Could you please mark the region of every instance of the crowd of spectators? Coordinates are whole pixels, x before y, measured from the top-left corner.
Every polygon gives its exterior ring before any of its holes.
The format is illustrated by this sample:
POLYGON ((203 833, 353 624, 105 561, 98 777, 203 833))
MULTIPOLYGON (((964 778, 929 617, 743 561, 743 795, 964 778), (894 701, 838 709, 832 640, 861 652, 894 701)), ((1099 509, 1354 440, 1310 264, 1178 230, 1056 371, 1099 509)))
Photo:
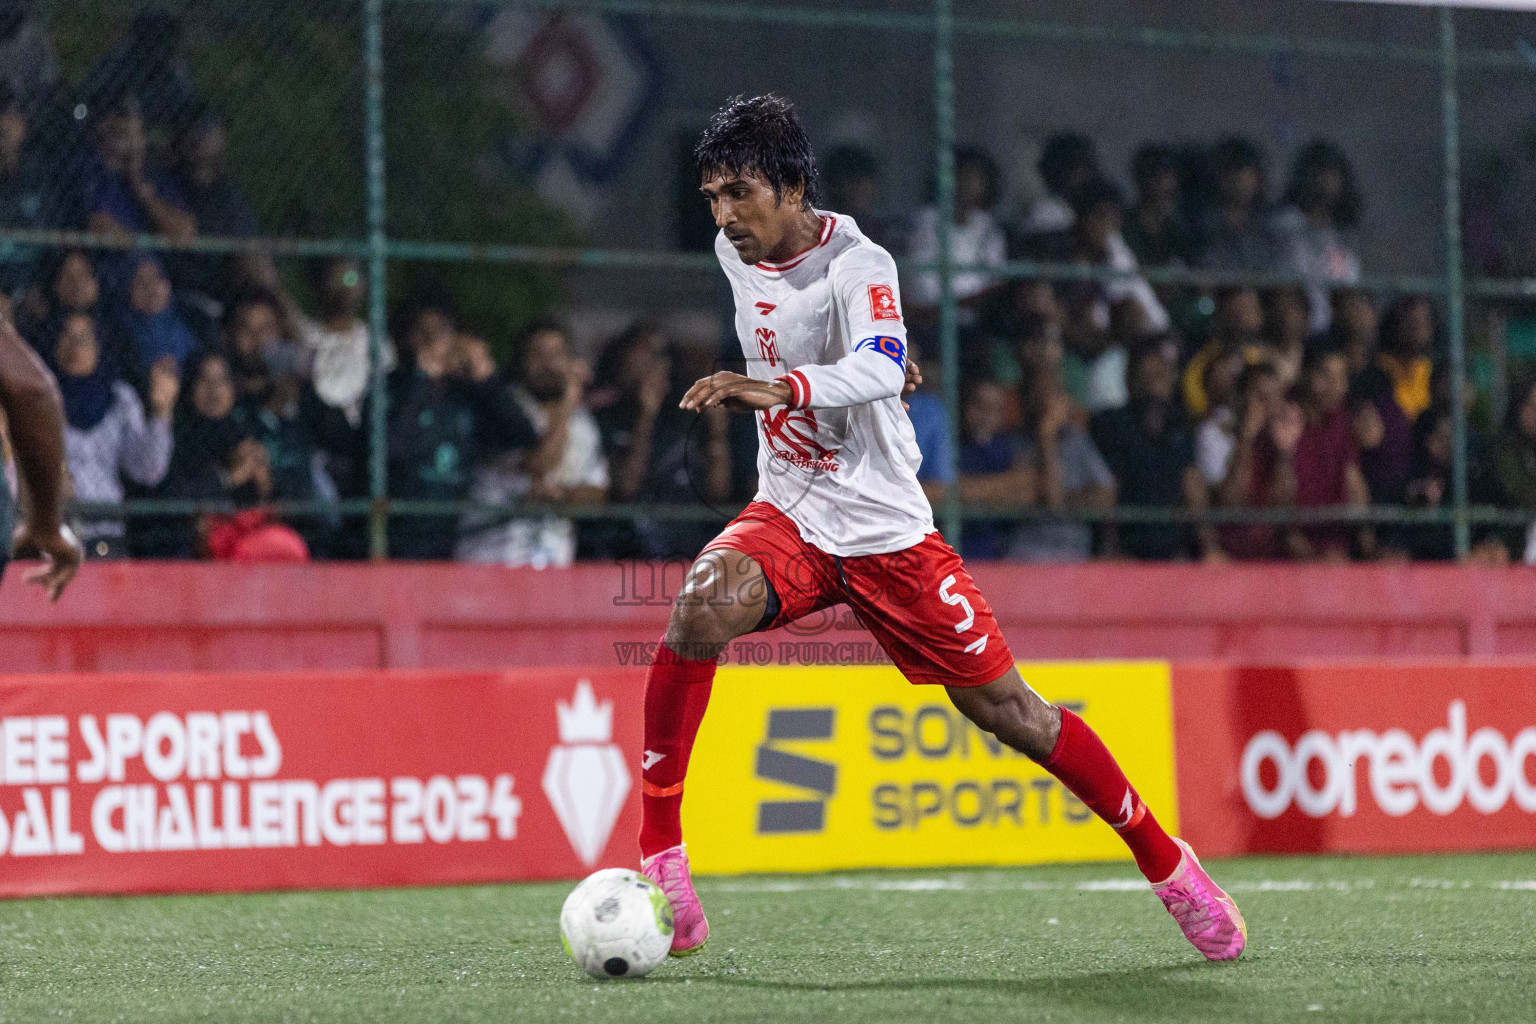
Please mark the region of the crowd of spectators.
MULTIPOLYGON (((1437 306, 1425 296, 1366 293, 1353 233, 1364 210, 1348 158, 1336 145, 1316 141, 1297 152, 1281 199, 1271 202, 1265 153, 1243 137, 1180 150, 1147 144, 1129 164, 1134 193, 1126 199, 1087 138, 1066 132, 1046 140, 1037 165, 1045 194, 1014 216, 1004 216, 1002 174, 982 150, 957 151, 953 290, 959 302, 961 436, 952 439, 938 390, 936 274, 902 273, 911 342, 929 382, 909 403, 929 499, 1041 513, 967 520, 963 548, 968 557, 1018 560, 1451 558, 1451 529, 1442 525, 1104 523, 1072 514, 1128 506, 1183 510, 1444 507, 1451 498, 1451 398, 1437 306), (1152 266, 1293 279, 1286 287, 1152 285, 1141 273, 1152 266), (1096 279, 1018 279, 991 272, 1008 259, 1110 270, 1096 279)), ((81 229, 124 240, 120 248, 67 249, 0 243, 0 307, 58 376, 67 414, 67 452, 75 498, 96 507, 78 523, 91 555, 277 560, 365 555, 364 519, 342 517, 339 501, 369 496, 370 350, 365 269, 345 255, 312 261, 308 281, 286 281, 265 257, 133 249, 135 234, 174 240, 256 236, 258 219, 229 160, 226 124, 190 85, 174 20, 148 13, 90 74, 70 117, 37 127, 59 108, 58 67, 20 44, 37 41, 34 23, 0 24, 0 45, 16 59, 0 71, 0 227, 81 229), (99 510, 128 498, 180 499, 222 511, 123 519, 99 510)), ((719 363, 720 354, 674 345, 660 326, 638 321, 584 360, 557 322, 524 330, 500 365, 442 288, 423 285, 397 303, 379 353, 387 378, 385 474, 395 509, 388 536, 392 555, 548 566, 581 557, 692 556, 718 521, 565 515, 607 502, 715 507, 723 515, 753 495, 756 440, 749 418, 678 411, 684 387, 719 363), (450 518, 419 514, 412 501, 511 507, 450 518)), ((859 148, 835 148, 822 162, 829 203, 899 257, 921 265, 938 255, 938 209, 894 215, 881 204, 878 162, 859 148)), ((1536 387, 1517 388, 1502 432, 1469 437, 1472 500, 1536 511, 1536 387)), ((1489 529, 1475 535, 1477 559, 1525 558, 1524 533, 1489 529)), ((722 351, 727 361, 739 349, 727 326, 722 351)))
MULTIPOLYGON (((938 403, 914 403, 911 414, 923 452, 925 488, 935 503, 951 492, 963 501, 1036 514, 966 521, 965 554, 1022 561, 1063 561, 1098 556, 1149 559, 1446 559, 1454 553, 1450 525, 1253 522, 1200 526, 1129 521, 1091 526, 1059 512, 1094 512, 1117 505, 1176 510, 1258 510, 1249 519, 1273 518, 1288 509, 1343 513, 1369 505, 1437 509, 1451 503, 1451 390, 1439 306, 1423 294, 1382 295, 1363 290, 1355 232, 1364 209, 1351 164, 1338 145, 1316 140, 1296 152, 1280 200, 1271 203, 1267 159, 1256 142, 1236 136, 1178 149, 1154 143, 1137 150, 1128 169, 1135 193, 1126 199, 1088 138, 1064 132, 1045 141, 1036 167, 1046 194, 1011 217, 1004 215, 999 167, 977 148, 956 152, 953 290, 959 302, 961 437, 950 442, 938 403), (1075 265, 1103 272, 1091 280, 1018 278, 988 271, 1010 260, 1075 265), (1169 267, 1208 272, 1212 287, 1152 285, 1142 269, 1169 267), (1288 280, 1284 286, 1218 285, 1236 276, 1288 280)), ((1516 386, 1504 428, 1491 437, 1469 416, 1469 490, 1472 503, 1536 511, 1536 387, 1516 386)), ((937 257, 937 210, 892 219, 880 207, 878 165, 865 151, 843 148, 826 159, 829 206, 852 215, 875 239, 916 264, 937 257)), ((933 271, 905 275, 905 300, 916 353, 935 352, 939 282, 933 271)), ((1525 530, 1474 530, 1472 558, 1496 564, 1528 557, 1525 530)))

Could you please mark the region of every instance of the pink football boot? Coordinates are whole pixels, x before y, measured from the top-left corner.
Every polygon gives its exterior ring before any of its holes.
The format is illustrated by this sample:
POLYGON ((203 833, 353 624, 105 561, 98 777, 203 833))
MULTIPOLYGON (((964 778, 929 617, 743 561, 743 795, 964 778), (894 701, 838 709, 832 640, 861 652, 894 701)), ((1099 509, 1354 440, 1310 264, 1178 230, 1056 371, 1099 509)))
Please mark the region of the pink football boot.
POLYGON ((642 860, 641 872, 663 890, 671 904, 674 921, 674 936, 670 956, 675 957, 688 957, 702 950, 708 940, 709 926, 692 883, 685 844, 680 844, 642 860))
POLYGON ((1167 881, 1152 885, 1153 891, 1176 920, 1188 939, 1208 961, 1235 960, 1244 950, 1246 942, 1246 924, 1234 902, 1205 872, 1192 849, 1183 840, 1173 839, 1184 852, 1178 867, 1167 881))

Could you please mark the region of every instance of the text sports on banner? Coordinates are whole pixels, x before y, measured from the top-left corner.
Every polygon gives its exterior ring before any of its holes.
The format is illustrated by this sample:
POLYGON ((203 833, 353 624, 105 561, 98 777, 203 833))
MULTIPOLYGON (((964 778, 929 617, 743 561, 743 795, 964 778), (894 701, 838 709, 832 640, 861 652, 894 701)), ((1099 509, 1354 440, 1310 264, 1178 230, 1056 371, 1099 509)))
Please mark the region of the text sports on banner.
MULTIPOLYGON (((893 666, 850 667, 721 667, 694 753, 683 810, 692 864, 704 873, 1017 864, 1126 859, 1125 847, 1111 831, 1038 765, 978 730, 953 707, 941 688, 909 685, 893 666)), ((1071 706, 1112 746, 1147 803, 1167 809, 1166 825, 1176 828, 1168 665, 1152 662, 1020 664, 1021 674, 1045 698, 1071 706)))
POLYGON ((637 809, 630 790, 640 739, 638 672, 557 670, 496 673, 398 672, 145 675, 0 678, 0 895, 217 891, 424 884, 571 877, 636 860, 637 809))

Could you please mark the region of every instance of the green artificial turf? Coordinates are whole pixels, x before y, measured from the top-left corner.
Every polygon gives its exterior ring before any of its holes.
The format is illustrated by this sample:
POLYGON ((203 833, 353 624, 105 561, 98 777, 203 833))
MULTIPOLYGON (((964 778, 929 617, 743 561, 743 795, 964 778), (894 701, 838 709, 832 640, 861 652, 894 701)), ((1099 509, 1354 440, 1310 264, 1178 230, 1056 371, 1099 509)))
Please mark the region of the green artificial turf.
POLYGON ((704 955, 665 964, 648 979, 597 983, 578 973, 562 952, 555 923, 568 884, 235 896, 37 900, 0 903, 0 1021, 432 1021, 838 1022, 959 1021, 1477 1021, 1536 1021, 1536 854, 1384 859, 1252 859, 1207 865, 1239 902, 1251 927, 1248 952, 1238 964, 1206 965, 1126 865, 963 872, 906 872, 702 879, 699 884, 715 933, 704 955))

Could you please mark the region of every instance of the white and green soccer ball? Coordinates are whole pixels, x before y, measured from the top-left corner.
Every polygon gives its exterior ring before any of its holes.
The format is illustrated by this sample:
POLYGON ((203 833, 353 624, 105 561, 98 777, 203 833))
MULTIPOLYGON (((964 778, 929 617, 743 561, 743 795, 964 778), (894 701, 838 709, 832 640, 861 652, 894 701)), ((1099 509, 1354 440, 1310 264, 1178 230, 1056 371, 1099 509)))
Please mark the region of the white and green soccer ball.
POLYGON ((568 896, 561 911, 560 925, 564 946, 578 966, 595 978, 644 976, 665 960, 672 946, 674 926, 670 904, 664 892, 650 880, 632 869, 610 868, 595 872, 580 883, 568 896))

